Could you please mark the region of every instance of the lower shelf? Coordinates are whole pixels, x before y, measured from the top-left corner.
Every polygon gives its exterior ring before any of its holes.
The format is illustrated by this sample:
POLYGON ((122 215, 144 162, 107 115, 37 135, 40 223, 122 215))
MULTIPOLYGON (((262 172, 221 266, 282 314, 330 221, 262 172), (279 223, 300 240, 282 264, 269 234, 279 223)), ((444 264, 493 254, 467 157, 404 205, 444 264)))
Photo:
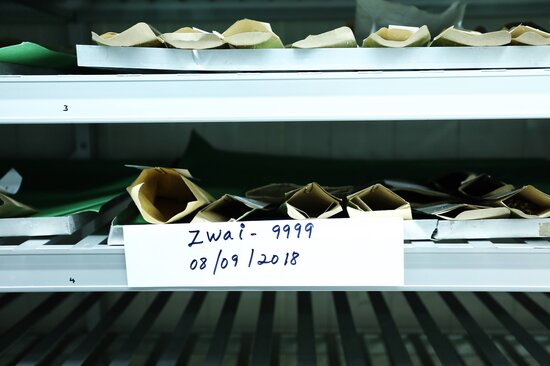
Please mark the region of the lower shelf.
POLYGON ((0 296, 0 312, 4 316, 0 322, 0 364, 119 365, 177 364, 194 365, 311 365, 405 365, 550 364, 550 315, 545 307, 550 299, 543 294, 503 293, 454 294, 450 292, 438 293, 347 293, 343 292, 253 293, 169 293, 140 293, 128 292, 120 294, 8 294, 0 296))
MULTIPOLYGON (((433 291, 550 291, 550 239, 541 238, 525 240, 504 238, 488 240, 406 241, 405 246, 405 286, 387 288, 327 287, 320 283, 313 288, 286 288, 280 287, 258 288, 242 288, 237 284, 229 289, 238 290, 348 290, 433 291)), ((61 291, 120 291, 129 290, 127 283, 124 253, 124 246, 107 246, 107 235, 89 235, 73 243, 61 242, 56 239, 38 239, 28 240, 13 238, 4 238, 0 249, 0 292, 61 291)), ((169 289, 159 288, 154 290, 224 290, 217 288, 187 288, 169 289)))

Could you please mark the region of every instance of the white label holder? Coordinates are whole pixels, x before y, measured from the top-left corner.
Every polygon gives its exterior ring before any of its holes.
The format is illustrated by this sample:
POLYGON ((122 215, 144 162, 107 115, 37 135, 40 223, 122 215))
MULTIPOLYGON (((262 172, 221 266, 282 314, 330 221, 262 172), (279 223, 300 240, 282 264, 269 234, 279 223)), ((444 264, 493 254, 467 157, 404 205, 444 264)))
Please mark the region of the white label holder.
POLYGON ((135 225, 123 226, 128 287, 133 288, 180 288, 283 289, 304 288, 327 289, 361 287, 404 286, 404 256, 403 221, 398 218, 355 218, 349 219, 261 221, 245 222, 151 225, 135 225))

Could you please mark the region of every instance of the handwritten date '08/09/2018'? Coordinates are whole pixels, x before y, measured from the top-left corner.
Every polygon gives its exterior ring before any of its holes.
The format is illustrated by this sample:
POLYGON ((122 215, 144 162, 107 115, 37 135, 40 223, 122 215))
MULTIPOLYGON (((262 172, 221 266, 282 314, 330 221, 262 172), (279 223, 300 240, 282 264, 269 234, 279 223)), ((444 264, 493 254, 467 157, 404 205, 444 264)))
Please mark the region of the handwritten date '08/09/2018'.
MULTIPOLYGON (((256 248, 251 248, 249 254, 247 254, 243 264, 239 265, 241 257, 237 254, 224 255, 223 249, 219 249, 216 259, 204 257, 195 258, 190 261, 189 269, 193 271, 211 271, 215 276, 219 268, 223 270, 245 266, 249 268, 253 266, 295 266, 298 262, 299 252, 293 250, 280 253, 256 253, 256 248)), ((213 232, 208 231, 192 230, 188 231, 192 234, 192 239, 187 245, 190 247, 207 243, 222 242, 237 240, 243 240, 243 238, 249 238, 256 237, 258 233, 247 233, 245 224, 241 222, 239 232, 236 234, 229 230, 224 231, 220 230, 213 232)), ((271 230, 274 240, 300 239, 305 240, 311 239, 314 227, 313 223, 308 223, 304 225, 297 223, 293 225, 288 224, 282 225, 277 224, 272 226, 271 230)))

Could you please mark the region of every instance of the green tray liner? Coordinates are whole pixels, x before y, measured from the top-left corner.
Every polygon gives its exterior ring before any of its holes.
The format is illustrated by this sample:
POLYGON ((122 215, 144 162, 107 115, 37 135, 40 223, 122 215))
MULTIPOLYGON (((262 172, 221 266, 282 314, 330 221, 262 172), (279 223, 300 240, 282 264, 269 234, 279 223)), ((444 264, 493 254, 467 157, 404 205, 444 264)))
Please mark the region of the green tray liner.
MULTIPOLYGON (((63 216, 85 211, 99 211, 104 204, 113 198, 124 193, 126 188, 140 174, 138 170, 123 166, 127 162, 113 161, 66 161, 19 161, 0 161, 0 174, 14 167, 23 177, 23 182, 20 190, 14 198, 38 210, 34 217, 42 217, 63 216)), ((162 165, 162 162, 149 162, 149 165, 162 165)))
POLYGON ((61 52, 53 51, 37 44, 30 42, 23 42, 19 44, 3 47, 0 48, 0 62, 10 63, 28 66, 69 71, 77 68, 77 59, 75 55, 65 53, 61 52))

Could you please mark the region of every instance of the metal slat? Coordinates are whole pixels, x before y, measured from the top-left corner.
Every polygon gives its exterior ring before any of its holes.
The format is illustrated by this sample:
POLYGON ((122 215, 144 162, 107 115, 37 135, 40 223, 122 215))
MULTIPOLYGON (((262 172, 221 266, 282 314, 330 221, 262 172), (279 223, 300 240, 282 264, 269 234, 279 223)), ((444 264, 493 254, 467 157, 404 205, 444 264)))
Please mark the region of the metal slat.
POLYGON ((538 362, 543 365, 550 365, 550 355, 510 314, 506 311, 502 305, 498 302, 488 293, 476 293, 477 296, 481 301, 495 316, 499 321, 520 343, 533 357, 538 362))
MULTIPOLYGON (((0 358, 0 364, 5 365, 20 365, 20 361, 40 342, 40 338, 38 335, 35 339, 31 339, 29 343, 14 355, 11 359, 7 360, 4 360, 0 358)), ((25 339, 23 340, 27 341, 29 340, 25 339)))
POLYGON ((130 292, 128 293, 124 293, 108 311, 100 317, 101 319, 86 336, 68 358, 63 363, 64 366, 76 366, 81 365, 86 362, 89 358, 93 357, 93 354, 99 345, 101 341, 106 335, 110 328, 122 313, 128 306, 136 296, 136 292, 130 292))
MULTIPOLYGON (((191 333, 187 338, 178 361, 178 365, 186 365, 190 364, 194 349, 199 337, 196 333, 191 333)), ((148 363, 151 364, 153 363, 148 363)))
POLYGON ((496 337, 497 341, 505 351, 508 356, 512 359, 516 366, 529 366, 529 364, 525 359, 525 358, 521 356, 513 345, 507 340, 505 336, 498 336, 496 337))
MULTIPOLYGON (((241 342, 238 354, 237 365, 244 366, 250 364, 256 366, 258 364, 254 363, 250 363, 250 357, 252 350, 253 336, 248 333, 244 333, 241 338, 241 342)), ((269 348, 269 357, 271 357, 271 335, 270 333, 269 338, 270 343, 269 348)), ((269 365, 271 360, 269 358, 269 362, 265 365, 269 365)))
POLYGON ((527 295, 523 293, 511 293, 510 295, 524 307, 528 311, 542 324, 550 331, 550 314, 541 306, 527 295))
POLYGON ((325 337, 325 341, 327 349, 327 353, 328 363, 329 366, 339 366, 340 364, 340 359, 339 359, 337 343, 336 336, 335 334, 327 334, 325 337))
POLYGON ((345 292, 332 292, 340 333, 342 345, 347 366, 364 365, 370 364, 365 357, 360 344, 361 340, 357 333, 348 300, 345 292))
POLYGON ((419 324, 426 335, 428 340, 442 364, 447 366, 462 366, 464 364, 457 352, 446 335, 442 333, 437 324, 422 301, 417 293, 411 292, 405 292, 404 296, 408 303, 419 324))
POLYGON ((313 315, 313 310, 310 292, 298 292, 297 296, 298 324, 297 344, 298 350, 298 365, 317 365, 316 355, 314 326, 313 315))
POLYGON ((224 357, 226 348, 229 338, 239 303, 241 294, 240 292, 229 292, 227 296, 219 318, 217 324, 206 358, 205 365, 221 365, 224 357))
POLYGON ((423 366, 433 366, 434 364, 433 360, 432 359, 428 353, 426 347, 422 341, 419 335, 415 334, 413 334, 408 336, 408 337, 412 344, 416 354, 420 362, 423 366))
POLYGON ((0 311, 1 311, 19 297, 22 294, 16 293, 9 293, 11 294, 6 294, 0 297, 0 311))
POLYGON ((69 333, 64 336, 54 347, 48 350, 47 357, 42 360, 38 365, 56 365, 61 363, 63 355, 68 353, 67 348, 68 350, 73 343, 78 343, 74 340, 79 338, 73 333, 69 333))
POLYGON ((194 292, 187 305, 174 330, 171 335, 167 346, 160 356, 156 364, 161 366, 176 365, 180 357, 182 350, 191 331, 194 322, 201 308, 206 296, 206 292, 194 292))
POLYGON ((271 366, 278 366, 280 363, 280 335, 279 333, 275 333, 273 334, 272 347, 272 359, 271 366))
POLYGON ((109 347, 114 343, 117 336, 115 333, 111 333, 109 332, 103 337, 99 340, 96 347, 96 351, 91 353, 90 355, 82 365, 107 365, 109 360, 107 356, 109 352, 109 347))
POLYGON ((32 326, 33 326, 46 316, 54 309, 60 305, 69 295, 68 293, 56 293, 51 295, 39 305, 37 306, 25 316, 12 326, 10 329, 0 336, 0 351, 5 351, 12 345, 29 331, 32 326))
POLYGON ((410 357, 394 320, 383 296, 380 292, 368 292, 368 294, 381 330, 381 334, 389 356, 391 363, 395 365, 412 365, 412 361, 410 357))
POLYGON ((151 327, 162 311, 164 307, 173 293, 167 292, 160 292, 155 298, 143 316, 121 348, 116 357, 110 362, 111 366, 118 366, 127 365, 131 360, 134 353, 139 347, 143 339, 151 327))
POLYGON ((254 341, 251 358, 251 364, 255 366, 258 365, 269 365, 271 361, 271 347, 274 317, 276 292, 263 292, 262 297, 254 341))
POLYGON ((470 315, 466 309, 452 293, 447 292, 443 292, 439 294, 466 331, 472 340, 474 346, 477 351, 484 360, 486 362, 492 365, 510 365, 510 363, 495 345, 489 337, 483 330, 475 319, 470 315))
MULTIPOLYGON (((144 364, 147 365, 157 365, 163 350, 171 338, 169 334, 163 333, 158 336, 158 338, 153 347, 147 356, 147 358, 144 364)), ((191 336, 188 338, 191 339, 191 336)))
POLYGON ((99 299, 99 294, 93 293, 87 296, 52 330, 48 334, 41 338, 36 347, 31 350, 26 355, 18 364, 23 365, 34 365, 45 362, 49 356, 56 348, 59 343, 61 343, 68 333, 86 313, 99 299))

